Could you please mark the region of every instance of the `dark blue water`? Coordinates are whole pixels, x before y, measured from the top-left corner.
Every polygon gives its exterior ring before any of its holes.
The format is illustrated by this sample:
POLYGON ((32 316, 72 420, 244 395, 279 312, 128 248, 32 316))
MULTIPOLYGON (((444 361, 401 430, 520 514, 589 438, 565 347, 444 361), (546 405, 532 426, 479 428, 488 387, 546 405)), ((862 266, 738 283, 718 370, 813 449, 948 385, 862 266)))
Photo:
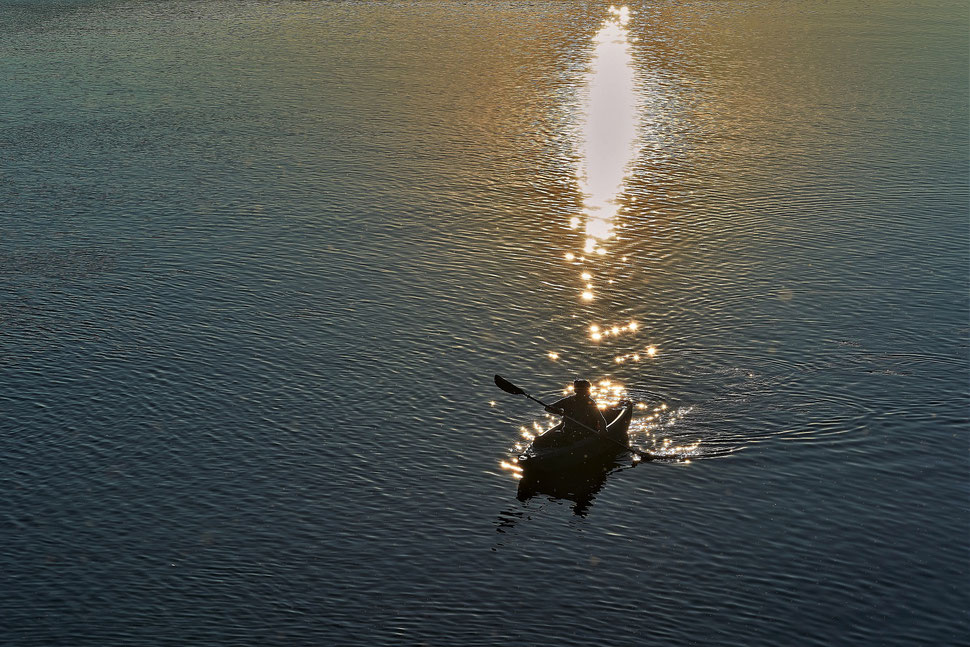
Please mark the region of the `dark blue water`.
POLYGON ((0 643, 6 645, 864 645, 967 645, 970 594, 968 431, 970 308, 968 201, 968 16, 957 2, 633 3, 624 16, 599 3, 411 2, 2 2, 0 8, 0 643), (542 410, 494 388, 494 372, 550 400, 577 375, 616 386, 640 403, 633 442, 671 457, 635 465, 625 458, 588 493, 521 496, 509 462, 542 410), (589 326, 624 328, 596 341, 589 326))

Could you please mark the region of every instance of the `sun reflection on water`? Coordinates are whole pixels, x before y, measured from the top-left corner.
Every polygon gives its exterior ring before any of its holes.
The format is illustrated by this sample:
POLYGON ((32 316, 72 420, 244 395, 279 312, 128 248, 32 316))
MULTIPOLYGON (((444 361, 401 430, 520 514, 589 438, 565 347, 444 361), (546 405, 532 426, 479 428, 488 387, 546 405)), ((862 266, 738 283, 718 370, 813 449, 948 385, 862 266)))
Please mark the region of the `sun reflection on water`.
MULTIPOLYGON (((626 195, 628 178, 634 161, 641 152, 640 135, 642 126, 640 114, 644 104, 638 96, 632 37, 628 28, 632 13, 628 8, 611 6, 608 14, 593 38, 589 67, 582 82, 575 123, 579 126, 574 140, 576 153, 575 180, 582 198, 580 213, 570 214, 567 222, 572 242, 569 251, 563 250, 562 257, 576 272, 576 289, 587 319, 583 333, 592 347, 609 353, 605 359, 616 365, 649 361, 657 356, 658 348, 639 339, 648 327, 640 322, 600 312, 594 317, 591 310, 609 302, 608 293, 622 274, 617 269, 629 270, 630 256, 610 256, 626 206, 635 208, 637 196, 626 195)), ((636 414, 629 430, 631 446, 645 453, 648 458, 684 462, 702 455, 699 442, 684 442, 684 435, 672 431, 691 409, 668 407, 667 403, 651 398, 634 398, 625 385, 615 378, 605 376, 592 383, 591 394, 601 409, 610 409, 625 401, 633 401, 636 414)), ((520 429, 521 437, 510 450, 510 456, 501 462, 501 468, 515 478, 521 479, 524 471, 516 459, 536 437, 555 427, 560 420, 547 414, 520 429)), ((560 361, 560 351, 546 350, 546 359, 560 361)), ((563 397, 575 392, 571 383, 561 389, 563 397)))
MULTIPOLYGON (((621 209, 619 200, 625 188, 625 181, 629 166, 637 154, 638 110, 631 42, 627 26, 631 14, 627 7, 611 7, 607 18, 593 39, 594 48, 584 86, 581 120, 582 128, 577 144, 579 159, 576 170, 577 183, 583 196, 582 219, 576 216, 570 218, 570 229, 578 229, 584 221, 583 253, 595 259, 607 255, 606 241, 615 237, 616 218, 621 209)), ((584 300, 592 300, 592 290, 588 287, 582 294, 584 300)))
POLYGON ((629 333, 636 333, 639 328, 639 324, 635 321, 631 321, 627 323, 601 326, 595 323, 589 325, 590 339, 595 342, 629 333))
POLYGON ((688 462, 703 455, 700 441, 685 442, 672 436, 673 431, 681 420, 691 412, 692 407, 683 407, 671 410, 665 402, 653 407, 648 415, 634 419, 629 431, 631 445, 645 452, 654 459, 669 461, 688 462))

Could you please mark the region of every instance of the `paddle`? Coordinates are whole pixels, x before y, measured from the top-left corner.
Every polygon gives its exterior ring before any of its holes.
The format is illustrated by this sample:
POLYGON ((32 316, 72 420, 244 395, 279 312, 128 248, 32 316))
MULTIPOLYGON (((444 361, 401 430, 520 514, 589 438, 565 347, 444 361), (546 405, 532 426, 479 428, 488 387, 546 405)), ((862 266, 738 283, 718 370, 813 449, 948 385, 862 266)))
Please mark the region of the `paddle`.
MULTIPOLYGON (((652 458, 649 454, 639 451, 605 435, 601 434, 594 429, 581 422, 563 414, 563 417, 593 433, 640 457, 642 459, 648 460, 652 458)), ((523 395, 544 407, 548 406, 540 400, 532 396, 523 390, 497 374, 494 377, 495 384, 501 389, 506 392, 515 395, 523 395)))

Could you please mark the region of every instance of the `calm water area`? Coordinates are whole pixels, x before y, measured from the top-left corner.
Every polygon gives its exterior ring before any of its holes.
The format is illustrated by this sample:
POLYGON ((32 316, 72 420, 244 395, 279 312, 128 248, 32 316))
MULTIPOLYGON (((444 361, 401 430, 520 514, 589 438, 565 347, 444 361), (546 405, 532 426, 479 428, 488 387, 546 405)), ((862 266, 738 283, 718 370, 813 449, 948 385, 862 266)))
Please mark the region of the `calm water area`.
POLYGON ((440 645, 970 645, 970 261, 968 96, 970 15, 962 1, 662 0, 655 2, 486 1, 0 0, 0 644, 7 646, 440 645), (556 399, 576 376, 594 380, 601 398, 626 395, 641 404, 630 432, 634 445, 668 458, 636 463, 626 456, 585 491, 522 492, 514 456, 548 421, 539 406, 494 387, 497 372, 541 398, 556 399))

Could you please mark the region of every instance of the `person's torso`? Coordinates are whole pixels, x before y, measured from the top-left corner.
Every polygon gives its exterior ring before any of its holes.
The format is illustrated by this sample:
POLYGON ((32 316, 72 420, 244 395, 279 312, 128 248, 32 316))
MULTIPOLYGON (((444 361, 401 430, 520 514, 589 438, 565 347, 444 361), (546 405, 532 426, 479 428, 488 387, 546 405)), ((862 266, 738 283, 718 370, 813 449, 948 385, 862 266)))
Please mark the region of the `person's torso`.
POLYGON ((563 404, 563 408, 566 418, 564 427, 567 429, 583 429, 582 425, 585 425, 595 430, 600 419, 600 414, 595 403, 592 399, 588 399, 577 396, 573 396, 563 404), (578 426, 577 422, 583 424, 578 426))

